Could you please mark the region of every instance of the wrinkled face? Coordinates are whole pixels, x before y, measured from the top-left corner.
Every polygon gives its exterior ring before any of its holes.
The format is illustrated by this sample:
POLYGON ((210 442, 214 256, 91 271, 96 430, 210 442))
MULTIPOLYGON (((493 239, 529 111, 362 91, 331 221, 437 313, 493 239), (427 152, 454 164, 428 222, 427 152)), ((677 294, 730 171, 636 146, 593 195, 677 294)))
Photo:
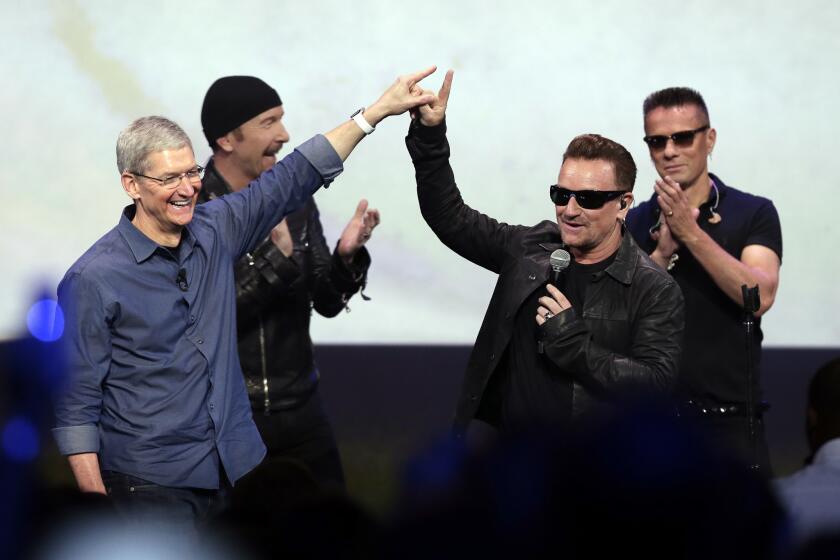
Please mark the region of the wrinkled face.
MULTIPOLYGON (((555 205, 556 217, 563 241, 570 247, 571 251, 579 261, 589 256, 596 262, 611 255, 619 246, 621 238, 621 228, 618 220, 624 218, 633 199, 632 193, 627 193, 618 198, 607 202, 602 207, 595 209, 585 209, 580 207, 575 198, 571 197, 565 206, 555 205)), ((614 169, 612 163, 602 160, 568 159, 562 165, 558 178, 558 186, 574 191, 588 190, 607 191, 624 190, 616 186, 614 169)))
MULTIPOLYGON (((157 240, 161 237, 177 233, 191 221, 198 193, 202 187, 200 181, 192 182, 185 177, 172 189, 164 187, 157 181, 128 173, 124 173, 122 178, 125 189, 134 200, 137 208, 136 218, 144 225, 140 229, 153 240, 157 240)), ((180 175, 197 167, 192 149, 188 146, 175 150, 165 150, 148 155, 145 176, 163 178, 180 175)))
POLYGON ((232 159, 243 174, 252 180, 273 166, 277 162, 276 155, 284 144, 289 141, 289 135, 282 121, 284 110, 282 106, 277 106, 262 113, 244 123, 235 131, 228 133, 227 137, 230 142, 232 159))
MULTIPOLYGON (((668 139, 664 146, 659 149, 649 148, 651 159, 660 177, 669 176, 685 189, 694 185, 707 171, 707 158, 715 144, 716 132, 713 128, 694 134, 691 145, 683 146, 676 145, 672 139, 668 139)), ((696 129, 708 124, 706 116, 698 106, 693 104, 674 107, 659 107, 649 112, 645 117, 645 136, 654 136, 658 135, 669 136, 675 133, 696 129)))

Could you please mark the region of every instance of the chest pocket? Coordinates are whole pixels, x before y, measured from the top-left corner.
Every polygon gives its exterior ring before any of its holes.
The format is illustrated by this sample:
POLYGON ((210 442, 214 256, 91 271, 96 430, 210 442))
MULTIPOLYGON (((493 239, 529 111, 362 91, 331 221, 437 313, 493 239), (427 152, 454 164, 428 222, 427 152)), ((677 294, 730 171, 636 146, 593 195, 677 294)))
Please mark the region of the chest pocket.
POLYGON ((618 353, 626 353, 632 344, 628 305, 629 293, 622 293, 623 287, 618 287, 602 279, 601 281, 589 284, 583 314, 583 318, 591 333, 595 343, 618 353))

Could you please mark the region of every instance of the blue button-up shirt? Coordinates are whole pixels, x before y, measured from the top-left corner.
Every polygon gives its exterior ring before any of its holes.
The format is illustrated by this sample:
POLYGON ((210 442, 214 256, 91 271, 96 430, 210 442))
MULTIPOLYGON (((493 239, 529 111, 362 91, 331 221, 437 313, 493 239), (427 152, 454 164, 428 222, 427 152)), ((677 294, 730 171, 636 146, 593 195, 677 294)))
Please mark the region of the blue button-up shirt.
POLYGON ((127 207, 118 225, 98 241, 68 270, 58 289, 59 302, 67 317, 64 336, 69 350, 70 378, 68 388, 57 404, 54 436, 62 454, 98 452, 101 469, 133 475, 164 486, 216 489, 220 486, 221 468, 232 483, 260 463, 266 451, 253 421, 238 357, 235 314, 234 262, 264 239, 283 216, 299 208, 321 184, 330 183, 342 170, 342 161, 324 137, 316 135, 244 189, 196 207, 192 221, 184 228, 179 251, 173 253, 152 241, 131 224, 134 206, 127 207))

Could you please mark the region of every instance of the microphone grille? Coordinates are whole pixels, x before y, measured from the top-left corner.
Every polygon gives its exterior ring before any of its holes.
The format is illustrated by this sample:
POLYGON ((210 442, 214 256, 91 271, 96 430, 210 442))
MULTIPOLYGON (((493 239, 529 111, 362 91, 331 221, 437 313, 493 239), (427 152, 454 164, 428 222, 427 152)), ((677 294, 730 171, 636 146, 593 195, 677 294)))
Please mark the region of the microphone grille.
POLYGON ((558 272, 564 270, 569 266, 571 259, 570 253, 563 249, 557 249, 551 253, 549 261, 552 269, 558 272))

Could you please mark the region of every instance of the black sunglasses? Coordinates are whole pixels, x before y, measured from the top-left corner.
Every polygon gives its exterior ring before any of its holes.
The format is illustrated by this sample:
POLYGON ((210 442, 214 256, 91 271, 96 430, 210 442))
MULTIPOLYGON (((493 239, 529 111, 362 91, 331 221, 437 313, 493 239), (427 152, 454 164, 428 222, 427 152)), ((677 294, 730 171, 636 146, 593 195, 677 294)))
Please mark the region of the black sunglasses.
POLYGON ((660 150, 664 149, 667 143, 668 139, 672 140, 676 146, 685 148, 692 145, 696 134, 711 128, 708 124, 695 129, 677 132, 668 136, 662 135, 645 136, 643 140, 651 150, 660 150))
POLYGON ((550 198, 555 205, 562 206, 567 205, 573 196, 577 203, 581 208, 588 209, 596 209, 600 208, 607 202, 615 199, 627 192, 622 190, 612 191, 580 190, 575 191, 556 185, 550 185, 550 198))

